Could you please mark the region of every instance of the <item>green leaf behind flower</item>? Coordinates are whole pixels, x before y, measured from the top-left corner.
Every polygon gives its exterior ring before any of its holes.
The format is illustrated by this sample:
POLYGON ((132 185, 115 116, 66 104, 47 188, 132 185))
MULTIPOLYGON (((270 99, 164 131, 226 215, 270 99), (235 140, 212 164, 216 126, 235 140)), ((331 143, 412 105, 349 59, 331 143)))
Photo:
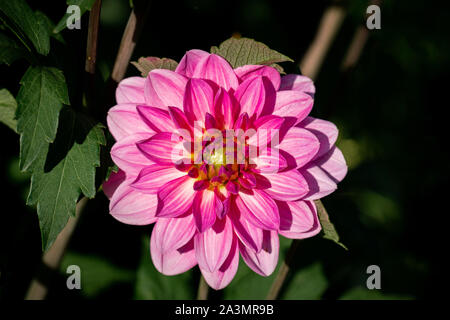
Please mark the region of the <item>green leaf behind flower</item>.
POLYGON ((348 249, 344 244, 340 242, 340 238, 333 224, 330 220, 326 210, 320 200, 316 200, 315 202, 317 209, 319 220, 322 227, 323 237, 323 238, 328 239, 334 242, 346 250, 348 250, 348 249))
POLYGON ((131 62, 141 73, 142 76, 145 77, 147 76, 149 72, 155 69, 166 69, 174 71, 176 68, 178 64, 177 62, 173 60, 168 58, 148 57, 140 57, 137 62, 131 62))
POLYGON ((226 59, 231 65, 234 68, 250 64, 253 65, 266 65, 274 67, 280 72, 284 73, 283 68, 277 64, 281 62, 293 62, 292 59, 270 48, 264 44, 248 38, 233 38, 233 37, 219 44, 220 47, 212 46, 210 52, 219 55, 226 59))

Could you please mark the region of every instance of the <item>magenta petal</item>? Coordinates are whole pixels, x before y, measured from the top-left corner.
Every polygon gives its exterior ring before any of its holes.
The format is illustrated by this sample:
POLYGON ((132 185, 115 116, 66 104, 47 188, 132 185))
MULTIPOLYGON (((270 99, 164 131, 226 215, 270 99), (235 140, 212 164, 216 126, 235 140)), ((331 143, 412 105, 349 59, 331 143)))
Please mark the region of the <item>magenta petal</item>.
POLYGON ((196 251, 196 256, 199 266, 209 272, 215 272, 224 263, 229 254, 233 240, 233 233, 232 224, 226 216, 224 219, 218 219, 212 227, 202 233, 197 233, 194 238, 195 249, 196 251))
POLYGON ((280 215, 280 226, 279 233, 287 238, 298 239, 302 239, 314 236, 320 232, 321 228, 317 213, 316 207, 313 201, 296 201, 294 202, 278 202, 278 204, 280 215))
POLYGON ((302 121, 310 112, 313 106, 314 100, 310 95, 297 91, 289 90, 287 91, 281 91, 277 92, 276 97, 276 101, 274 109, 273 115, 277 115, 283 117, 291 117, 296 119, 293 125, 294 125, 302 121))
POLYGON ((173 132, 176 128, 170 116, 169 112, 160 108, 153 107, 140 105, 136 107, 138 113, 142 119, 153 131, 158 132, 173 132))
POLYGON ((114 144, 111 150, 111 157, 114 162, 117 166, 128 174, 137 175, 141 169, 147 166, 154 164, 154 162, 149 159, 145 156, 142 153, 136 146, 136 142, 149 138, 152 134, 133 134, 119 141, 114 144))
POLYGON ((236 89, 238 86, 238 79, 229 63, 223 58, 215 54, 211 54, 202 58, 198 63, 193 74, 192 78, 199 78, 213 81, 215 83, 226 90, 232 89, 236 89))
MULTIPOLYGON (((229 214, 230 218, 233 223, 233 228, 235 233, 242 243, 253 251, 258 252, 262 249, 263 229, 257 227, 251 223, 246 218, 246 214, 239 210, 237 206, 237 202, 243 201, 237 198, 235 203, 230 203, 230 210, 229 214)), ((239 205, 242 207, 242 204, 239 205)))
POLYGON ((306 93, 311 95, 312 97, 315 93, 315 87, 313 82, 309 77, 293 74, 288 74, 290 75, 283 76, 281 79, 280 91, 283 90, 294 90, 306 93))
POLYGON ((188 77, 192 77, 195 69, 197 65, 201 59, 210 55, 211 54, 202 50, 194 49, 186 52, 186 53, 183 57, 175 70, 178 73, 188 77))
POLYGON ((329 151, 334 145, 337 139, 338 135, 338 130, 335 124, 331 122, 324 120, 311 117, 307 117, 304 121, 301 122, 298 126, 306 129, 314 133, 319 140, 320 144, 320 148, 315 157, 313 158, 317 159, 329 151))
POLYGON ((280 138, 280 129, 284 122, 284 118, 272 115, 267 115, 261 117, 257 119, 254 123, 257 133, 248 139, 248 144, 251 145, 257 146, 260 148, 262 148, 268 144, 276 137, 278 138, 278 142, 280 138))
POLYGON ((200 233, 201 233, 208 229, 213 225, 216 220, 216 216, 220 215, 223 210, 223 206, 222 202, 216 195, 214 191, 208 190, 204 190, 196 193, 193 204, 193 213, 197 228, 200 233))
POLYGON ((243 65, 245 66, 239 67, 234 70, 236 74, 241 81, 242 82, 250 78, 257 76, 264 76, 268 78, 272 83, 275 90, 279 90, 281 80, 279 72, 274 68, 269 66, 259 65, 243 65))
POLYGON ((190 120, 192 125, 195 120, 203 122, 205 118, 206 113, 214 113, 213 101, 214 103, 214 92, 211 86, 207 81, 200 79, 189 79, 186 86, 183 103, 183 109, 186 116, 188 120, 190 120))
POLYGON ((168 182, 181 177, 186 176, 186 172, 179 171, 175 167, 171 166, 162 165, 154 164, 149 166, 142 169, 139 173, 137 177, 130 186, 138 190, 143 193, 147 193, 154 194, 158 192, 160 187, 161 187, 168 182))
POLYGON ((116 90, 116 102, 119 104, 128 104, 126 103, 138 104, 145 103, 144 90, 145 78, 141 77, 129 77, 119 82, 118 86, 116 90))
POLYGON ((118 187, 126 178, 125 172, 119 169, 117 173, 112 171, 108 179, 108 180, 103 183, 102 187, 104 194, 108 197, 106 198, 111 199, 112 196, 118 187))
POLYGON ((232 129, 235 121, 238 115, 239 110, 239 106, 235 100, 234 95, 229 93, 225 90, 223 88, 219 88, 214 99, 214 115, 219 124, 223 122, 223 127, 226 129, 232 129))
POLYGON ((177 133, 171 132, 162 132, 154 135, 150 138, 137 143, 137 147, 147 158, 156 163, 163 165, 174 165, 178 160, 182 159, 185 151, 182 142, 180 142, 180 137, 177 133))
POLYGON ((266 193, 274 199, 284 201, 294 201, 301 198, 307 194, 309 190, 308 188, 308 184, 305 179, 300 172, 294 169, 289 171, 281 172, 273 174, 263 174, 271 183, 271 187, 265 190, 266 193))
POLYGON ((114 218, 123 223, 135 225, 145 225, 150 224, 156 221, 155 215, 158 202, 156 195, 143 194, 130 187, 131 180, 129 179, 120 184, 112 196, 109 206, 110 213, 114 218))
POLYGON ((115 106, 108 111, 107 120, 108 128, 111 133, 116 140, 117 141, 121 140, 133 134, 138 133, 154 133, 154 131, 147 126, 141 118, 137 112, 136 105, 134 104, 121 104, 115 106))
POLYGON ((236 199, 236 203, 239 209, 246 219, 247 219, 256 226, 262 228, 262 229, 277 230, 279 226, 279 217, 278 208, 275 202, 265 191, 254 189, 253 194, 249 194, 242 192, 239 193, 239 197, 236 199))
POLYGON ((271 231, 265 230, 264 233, 263 246, 260 252, 256 253, 246 247, 241 243, 239 244, 239 248, 241 255, 243 259, 250 268, 257 273, 263 276, 268 276, 273 273, 277 265, 279 252, 279 240, 277 231, 271 231))
POLYGON ((256 76, 248 79, 241 83, 237 89, 235 95, 236 98, 240 104, 241 108, 240 112, 242 113, 246 112, 250 118, 255 114, 258 116, 262 114, 268 114, 272 113, 275 103, 276 92, 270 81, 266 77, 256 76))
POLYGON ((191 208, 194 197, 196 192, 193 187, 195 180, 189 177, 190 176, 185 176, 168 182, 159 189, 158 196, 159 202, 156 216, 161 217, 176 217, 186 212, 191 208))
POLYGON ((150 71, 145 82, 144 91, 147 105, 158 107, 165 109, 169 106, 173 106, 182 108, 183 102, 183 97, 187 81, 187 78, 175 72, 165 69, 155 69, 150 71))
POLYGON ((283 138, 281 142, 278 147, 283 151, 279 152, 285 157, 289 164, 289 167, 296 168, 302 167, 310 162, 315 156, 319 150, 320 146, 320 143, 317 137, 308 130, 296 127, 291 127, 283 138))
POLYGON ((227 258, 219 269, 213 272, 209 272, 204 269, 200 267, 201 272, 205 280, 209 286, 216 290, 220 290, 224 288, 231 282, 235 275, 237 271, 239 263, 239 259, 238 240, 234 236, 230 251, 227 258))

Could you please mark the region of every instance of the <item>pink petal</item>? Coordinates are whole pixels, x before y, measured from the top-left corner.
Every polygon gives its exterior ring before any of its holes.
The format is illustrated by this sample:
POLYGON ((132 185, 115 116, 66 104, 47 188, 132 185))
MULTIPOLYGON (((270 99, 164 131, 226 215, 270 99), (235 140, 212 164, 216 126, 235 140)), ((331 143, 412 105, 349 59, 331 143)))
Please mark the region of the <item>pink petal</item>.
POLYGON ((347 172, 347 166, 342 153, 337 147, 333 147, 327 154, 316 160, 314 160, 312 164, 305 168, 300 170, 308 183, 310 191, 305 197, 306 200, 314 200, 319 199, 331 193, 337 189, 337 183, 341 181, 345 176, 347 172))
POLYGON ((137 110, 138 114, 140 115, 142 119, 153 131, 158 132, 173 132, 176 128, 170 116, 169 112, 160 108, 138 105, 137 110))
POLYGON ((207 229, 205 232, 196 234, 194 238, 195 249, 196 251, 196 256, 199 266, 209 272, 217 271, 225 261, 229 254, 233 240, 233 233, 232 224, 226 216, 224 219, 218 219, 212 228, 207 229))
POLYGON ((181 171, 172 166, 161 165, 157 164, 154 164, 144 168, 140 171, 138 175, 131 185, 134 188, 143 193, 154 194, 158 192, 160 187, 161 187, 168 182, 181 177, 186 176, 186 172, 181 171))
POLYGON ((158 196, 159 202, 157 212, 157 217, 176 217, 186 212, 191 208, 194 197, 196 192, 193 188, 195 180, 189 177, 190 176, 186 176, 168 182, 159 189, 158 196))
POLYGON ((205 80, 199 79, 190 79, 187 83, 185 92, 184 97, 183 109, 187 119, 191 121, 191 125, 195 120, 199 121, 204 122, 205 117, 206 113, 213 113, 214 92, 211 86, 205 80))
POLYGON ((165 69, 155 69, 150 71, 145 82, 144 91, 147 105, 158 107, 165 109, 169 106, 173 106, 181 108, 183 104, 183 99, 187 78, 175 72, 165 69))
POLYGON ((238 80, 231 66, 226 60, 219 56, 214 54, 210 54, 209 56, 204 56, 198 63, 194 71, 193 78, 199 78, 213 81, 215 83, 220 87, 222 87, 227 91, 232 88, 235 89, 238 87, 238 80))
POLYGON ((155 215, 158 202, 156 195, 143 194, 132 188, 130 186, 132 179, 128 179, 118 186, 118 187, 112 196, 109 206, 110 213, 114 218, 123 223, 135 225, 145 225, 150 224, 156 221, 155 215))
POLYGON ((112 171, 107 181, 104 182, 102 186, 103 191, 109 200, 112 196, 120 184, 126 179, 125 172, 119 169, 117 173, 112 171))
POLYGON ((280 152, 286 159, 288 163, 290 168, 298 168, 303 166, 310 162, 315 156, 319 150, 320 146, 320 143, 317 137, 308 130, 296 127, 291 127, 283 138, 279 146, 280 152))
POLYGON ((288 74, 290 75, 283 76, 281 79, 280 91, 283 90, 294 90, 302 92, 309 94, 313 96, 315 93, 315 87, 313 82, 309 77, 293 74, 288 74))
POLYGON ((196 193, 193 204, 193 213, 197 228, 199 232, 203 232, 208 229, 213 225, 216 220, 216 216, 220 216, 223 210, 223 206, 222 202, 216 195, 214 191, 208 190, 204 190, 196 193))
POLYGON ((204 278, 210 287, 216 290, 220 290, 224 288, 231 282, 235 275, 237 271, 239 263, 239 258, 238 241, 234 236, 232 245, 228 256, 225 261, 219 269, 213 272, 209 272, 204 269, 200 267, 201 272, 204 278))
POLYGON ((163 274, 169 276, 180 274, 186 272, 197 264, 194 247, 194 243, 193 239, 182 247, 163 253, 162 253, 155 249, 151 248, 151 255, 153 263, 156 269, 163 274))
POLYGON ((216 94, 214 101, 214 115, 219 123, 223 123, 223 127, 226 129, 232 129, 235 121, 238 115, 239 110, 239 106, 235 100, 234 95, 230 94, 222 88, 219 89, 216 94))
POLYGON ((248 194, 243 192, 239 192, 239 196, 236 200, 237 207, 244 216, 250 222, 256 226, 263 229, 277 230, 279 226, 279 217, 278 208, 275 202, 265 191, 255 189, 252 190, 253 194, 248 194))
POLYGON ((183 155, 185 155, 185 150, 178 134, 174 132, 162 132, 154 135, 150 138, 137 143, 137 147, 147 158, 156 163, 163 165, 174 165, 178 160, 183 159, 183 155))
POLYGON ((320 144, 320 148, 319 150, 314 158, 316 159, 320 157, 326 153, 332 148, 336 141, 338 136, 338 130, 336 126, 331 122, 324 120, 311 117, 308 117, 297 126, 307 129, 316 135, 319 140, 320 144))
POLYGON ((133 134, 138 133, 154 133, 154 131, 147 126, 141 118, 137 112, 135 104, 121 104, 113 107, 108 111, 107 120, 108 128, 111 133, 117 142, 133 134))
POLYGON ((243 65, 245 66, 239 67, 234 70, 236 74, 241 81, 242 82, 250 78, 257 76, 264 76, 268 78, 272 83, 275 90, 279 90, 281 80, 279 72, 274 68, 269 66, 259 65, 243 65))
POLYGON ((233 224, 233 228, 235 233, 242 243, 247 247, 256 252, 260 251, 262 247, 263 235, 263 229, 259 228, 255 226, 246 219, 245 215, 240 212, 237 206, 237 202, 243 200, 236 198, 236 203, 233 200, 230 204, 230 209, 229 216, 233 224))
POLYGON ((136 175, 145 167, 154 164, 154 162, 145 157, 136 145, 137 142, 151 137, 151 134, 133 134, 119 141, 114 144, 111 150, 111 157, 114 162, 117 166, 128 174, 136 175))
POLYGON ((321 228, 318 217, 315 204, 311 201, 297 201, 293 202, 278 202, 280 217, 280 226, 279 233, 287 238, 298 239, 302 239, 314 236, 320 232, 321 228))
POLYGON ((241 83, 237 89, 235 95, 236 98, 240 104, 241 108, 240 112, 242 113, 246 112, 250 118, 255 114, 258 116, 262 114, 268 114, 272 113, 274 107, 276 94, 274 87, 266 77, 256 76, 248 79, 241 83))
POLYGON ((274 199, 284 201, 294 201, 306 195, 309 191, 307 182, 300 172, 299 173, 296 169, 272 174, 263 174, 271 182, 271 187, 264 190, 268 195, 274 199))
POLYGON ((152 237, 152 250, 154 249, 163 254, 165 253, 181 247, 191 240, 196 232, 195 224, 192 215, 189 214, 182 217, 172 218, 159 218, 154 226, 151 237, 152 237))
POLYGON ((138 104, 145 103, 144 90, 145 78, 141 77, 130 77, 120 81, 116 90, 116 100, 117 104, 129 104, 127 103, 138 104))
POLYGON ((271 231, 265 230, 262 250, 260 252, 256 253, 246 247, 240 243, 239 248, 241 255, 243 259, 250 268, 257 273, 263 276, 268 276, 273 273, 277 265, 279 252, 279 240, 277 231, 271 231))
POLYGON ((198 63, 201 59, 210 55, 211 54, 202 50, 194 49, 186 52, 186 53, 183 57, 175 70, 175 72, 176 72, 183 75, 187 77, 192 77, 195 69, 198 63))
POLYGON ((280 129, 284 122, 284 118, 272 115, 267 115, 259 118, 254 122, 254 124, 257 133, 248 139, 248 144, 251 145, 257 146, 260 148, 262 148, 271 142, 274 138, 278 139, 275 144, 278 144, 280 133, 280 129))
POLYGON ((150 247, 152 260, 157 270, 166 275, 172 275, 184 272, 196 265, 193 237, 195 233, 195 226, 193 220, 192 215, 188 215, 178 218, 159 218, 153 229, 151 237, 151 245, 150 247))
POLYGON ((334 146, 331 150, 319 159, 314 160, 315 164, 319 166, 337 182, 339 182, 343 180, 347 173, 348 168, 346 164, 346 161, 340 149, 334 146))
POLYGON ((309 95, 299 91, 288 90, 286 91, 280 91, 276 93, 276 101, 273 114, 278 116, 285 117, 290 117, 294 118, 293 125, 294 125, 302 121, 310 112, 313 106, 314 101, 312 97, 309 95))

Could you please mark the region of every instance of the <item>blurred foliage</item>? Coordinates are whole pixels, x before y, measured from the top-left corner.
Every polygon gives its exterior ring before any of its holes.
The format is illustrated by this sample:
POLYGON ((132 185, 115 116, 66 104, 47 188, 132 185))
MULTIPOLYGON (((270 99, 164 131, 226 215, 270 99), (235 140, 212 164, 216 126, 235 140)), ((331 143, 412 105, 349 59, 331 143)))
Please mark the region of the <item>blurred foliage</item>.
MULTIPOLYGON (((326 208, 344 243, 349 248, 348 252, 329 241, 316 237, 302 241, 296 255, 294 265, 280 296, 284 299, 402 299, 433 298, 440 295, 435 288, 445 272, 437 246, 445 242, 445 224, 436 223, 436 215, 445 214, 439 203, 447 188, 450 163, 446 148, 448 132, 443 112, 449 73, 450 44, 446 31, 450 2, 438 1, 432 6, 425 2, 383 1, 381 12, 382 30, 372 30, 357 67, 343 75, 339 69, 356 27, 364 23, 367 1, 347 0, 348 15, 333 44, 316 81, 317 91, 312 115, 335 122, 340 130, 338 145, 343 151, 350 168, 349 173, 336 192, 323 201, 326 208), (381 290, 365 290, 367 265, 378 264, 382 271, 381 290)), ((297 65, 313 38, 322 13, 331 1, 301 1, 300 9, 288 0, 235 0, 227 1, 183 0, 177 6, 161 1, 153 1, 150 16, 131 60, 144 56, 168 57, 178 61, 187 49, 197 48, 206 50, 237 33, 264 43, 295 60, 295 64, 283 63, 286 73, 299 73, 297 65)), ((67 292, 64 269, 52 283, 50 298, 75 297, 83 298, 170 299, 195 298, 199 275, 198 268, 180 276, 166 277, 156 272, 151 262, 148 245, 151 228, 123 225, 108 215, 108 200, 101 193, 88 206, 72 239, 63 267, 69 263, 81 265, 84 287, 81 293, 67 292)), ((4 146, 0 160, 0 174, 2 178, 0 225, 0 293, 3 298, 22 298, 40 262, 40 242, 38 222, 35 212, 26 208, 23 197, 28 187, 27 179, 18 172, 18 136, 6 126, 0 126, 4 146)), ((98 61, 98 84, 104 84, 112 68, 122 32, 129 15, 129 0, 103 0, 98 61)), ((226 290, 211 293, 213 299, 264 298, 274 276, 264 278, 251 272, 241 259, 238 274, 226 290)), ((61 63, 69 66, 75 75, 82 71, 88 17, 84 15, 80 31, 62 31, 66 42, 73 47, 73 55, 60 56, 61 63)), ((20 62, 14 62, 10 71, 1 65, 1 85, 16 96, 18 89, 17 82, 25 70, 20 62)), ((34 9, 39 9, 57 22, 66 9, 64 2, 49 5, 41 1, 31 1, 34 9)), ((82 82, 68 78, 69 91, 75 92, 82 87, 82 82)), ((281 237, 280 262, 289 245, 289 241, 281 237)), ((138 71, 130 66, 127 76, 138 75, 138 71)))

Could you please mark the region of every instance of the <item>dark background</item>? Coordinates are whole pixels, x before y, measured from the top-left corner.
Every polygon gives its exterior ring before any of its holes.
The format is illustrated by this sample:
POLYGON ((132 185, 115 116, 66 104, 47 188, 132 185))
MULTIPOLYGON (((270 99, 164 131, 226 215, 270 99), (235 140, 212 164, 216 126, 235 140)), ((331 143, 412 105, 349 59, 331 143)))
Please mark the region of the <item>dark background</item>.
MULTIPOLYGON (((370 37, 355 68, 346 74, 340 73, 340 66, 357 27, 365 22, 366 0, 343 1, 347 15, 315 82, 317 91, 312 115, 334 121, 340 130, 338 145, 343 151, 349 166, 349 173, 336 192, 325 199, 324 203, 348 251, 319 236, 303 241, 296 255, 295 267, 280 297, 295 299, 408 299, 441 297, 438 290, 446 273, 443 260, 448 251, 443 247, 447 231, 444 219, 449 212, 445 205, 449 173, 447 108, 450 43, 447 29, 450 3, 442 1, 427 2, 417 1, 383 1, 381 8, 381 30, 370 31, 370 37), (367 265, 380 265, 382 290, 372 291, 365 289, 367 265)), ((0 125, 1 148, 0 169, 0 298, 5 299, 22 299, 33 276, 38 274, 50 285, 49 298, 195 298, 199 270, 169 278, 157 274, 151 265, 148 249, 148 237, 152 227, 133 227, 116 222, 108 213, 108 202, 102 193, 90 202, 73 236, 59 273, 46 272, 39 267, 41 251, 40 233, 36 211, 24 206, 30 178, 18 170, 19 136, 4 125, 0 125), (81 265, 83 290, 75 292, 65 289, 65 267, 71 264, 81 265)), ((168 57, 179 61, 185 51, 194 48, 206 50, 237 33, 262 42, 295 60, 295 64, 282 64, 287 72, 299 73, 298 64, 313 39, 322 14, 331 1, 242 0, 233 1, 185 0, 179 2, 153 1, 149 17, 132 60, 145 56, 168 57)), ((98 59, 98 85, 103 85, 109 76, 130 10, 128 0, 103 0, 98 59)), ((62 32, 71 53, 63 53, 61 44, 52 41, 52 51, 63 67, 71 95, 82 89, 87 25, 85 14, 81 30, 66 30, 62 32)), ((253 274, 241 262, 239 273, 226 291, 213 293, 213 298, 263 298, 273 278, 265 279, 253 274)), ((0 66, 0 85, 17 94, 20 80, 27 66, 22 60, 9 67, 0 66)), ((65 14, 65 1, 28 1, 34 9, 40 9, 56 22, 65 14)), ((126 75, 139 75, 138 71, 131 65, 126 75)), ((289 241, 283 241, 282 252, 289 246, 289 241)))

